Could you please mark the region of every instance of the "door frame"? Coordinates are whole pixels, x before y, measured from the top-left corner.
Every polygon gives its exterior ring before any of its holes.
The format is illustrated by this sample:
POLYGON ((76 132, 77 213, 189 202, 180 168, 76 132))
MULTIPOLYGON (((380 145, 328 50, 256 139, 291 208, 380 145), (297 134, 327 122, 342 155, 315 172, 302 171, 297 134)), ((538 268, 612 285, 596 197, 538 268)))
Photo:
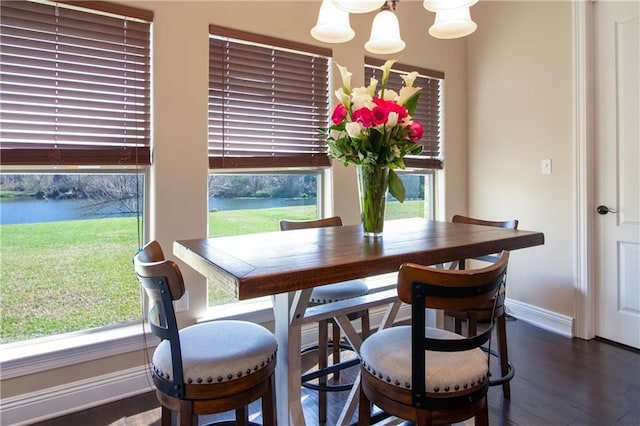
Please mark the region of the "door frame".
POLYGON ((573 146, 575 170, 574 188, 576 216, 575 229, 576 240, 575 247, 576 252, 574 264, 575 276, 575 309, 574 336, 585 339, 595 338, 595 326, 596 308, 595 301, 597 268, 595 260, 595 221, 592 209, 596 185, 594 181, 595 169, 593 154, 594 149, 593 108, 593 92, 594 76, 593 69, 594 29, 592 20, 593 14, 593 0, 572 2, 572 27, 573 97, 573 146))

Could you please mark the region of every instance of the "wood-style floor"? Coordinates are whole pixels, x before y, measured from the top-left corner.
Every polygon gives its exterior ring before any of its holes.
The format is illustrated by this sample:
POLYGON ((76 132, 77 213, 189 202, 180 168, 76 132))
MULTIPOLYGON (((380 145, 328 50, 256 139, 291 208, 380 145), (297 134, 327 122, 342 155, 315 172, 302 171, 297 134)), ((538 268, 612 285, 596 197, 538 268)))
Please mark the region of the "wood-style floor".
MULTIPOLYGON (((516 374, 511 383, 512 394, 511 401, 503 400, 500 387, 491 388, 489 393, 490 415, 490 425, 521 425, 525 426, 568 425, 576 426, 589 425, 622 425, 635 426, 640 425, 640 353, 599 340, 586 341, 578 339, 569 339, 535 327, 522 321, 507 321, 510 360, 516 365, 516 374)), ((160 411, 153 392, 141 396, 37 424, 37 426, 159 426, 160 411)), ((316 400, 315 392, 303 389, 303 404, 308 425, 317 424, 316 400)), ((328 425, 334 425, 345 397, 343 392, 329 394, 330 405, 328 425)), ((221 418, 208 416, 200 419, 200 424, 206 424, 221 418)), ((255 421, 260 422, 259 416, 255 421)))

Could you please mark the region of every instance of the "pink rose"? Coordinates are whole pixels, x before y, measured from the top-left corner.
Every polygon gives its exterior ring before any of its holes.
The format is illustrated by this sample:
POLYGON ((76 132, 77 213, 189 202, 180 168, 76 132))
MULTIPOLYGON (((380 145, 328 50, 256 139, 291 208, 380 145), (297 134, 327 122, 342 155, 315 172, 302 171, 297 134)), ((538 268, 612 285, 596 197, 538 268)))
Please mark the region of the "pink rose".
POLYGON ((352 113, 353 120, 359 123, 366 128, 374 126, 375 119, 372 111, 365 107, 364 107, 357 110, 352 113))
POLYGON ((336 125, 342 122, 345 118, 347 114, 347 110, 345 106, 341 104, 338 104, 334 109, 331 119, 333 124, 336 125))
POLYGON ((372 101, 378 106, 374 110, 375 116, 380 118, 379 124, 383 124, 387 122, 388 116, 390 112, 396 112, 398 116, 398 122, 401 122, 404 118, 408 116, 408 112, 404 106, 400 105, 393 101, 385 100, 381 98, 376 98, 372 101))
POLYGON ((374 126, 385 124, 387 122, 390 110, 386 105, 379 105, 374 107, 372 111, 373 120, 374 126))
POLYGON ((405 107, 394 102, 391 102, 391 103, 390 107, 389 105, 390 111, 395 112, 398 114, 398 122, 400 122, 409 115, 407 110, 405 107))
POLYGON ((409 137, 411 141, 415 142, 421 139, 423 135, 424 131, 422 124, 418 121, 414 121, 408 126, 409 132, 409 137))

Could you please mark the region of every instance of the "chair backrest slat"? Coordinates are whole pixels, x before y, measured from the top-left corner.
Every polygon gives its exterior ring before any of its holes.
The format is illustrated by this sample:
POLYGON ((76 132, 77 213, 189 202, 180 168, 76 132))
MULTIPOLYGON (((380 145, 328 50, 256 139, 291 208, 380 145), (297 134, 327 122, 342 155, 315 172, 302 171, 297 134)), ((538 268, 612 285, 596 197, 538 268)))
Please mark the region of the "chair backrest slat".
POLYGON ((333 216, 333 217, 311 220, 280 220, 280 227, 281 231, 293 230, 298 229, 318 228, 323 227, 342 226, 342 219, 338 216, 333 216))

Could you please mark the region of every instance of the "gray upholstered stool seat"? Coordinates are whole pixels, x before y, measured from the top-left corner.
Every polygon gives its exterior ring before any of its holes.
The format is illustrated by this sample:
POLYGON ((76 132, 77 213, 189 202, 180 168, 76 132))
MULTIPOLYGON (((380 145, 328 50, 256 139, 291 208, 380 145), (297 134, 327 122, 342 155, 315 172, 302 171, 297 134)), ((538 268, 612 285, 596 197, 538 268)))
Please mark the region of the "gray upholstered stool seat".
POLYGON ((323 304, 343 300, 368 294, 369 289, 365 282, 361 280, 342 281, 341 283, 330 284, 314 288, 310 297, 310 302, 316 304, 323 304))
MULTIPOLYGON (((183 366, 184 382, 191 384, 197 384, 220 383, 235 380, 256 372, 275 360, 277 345, 276 340, 272 333, 262 326, 253 323, 238 321, 213 321, 187 327, 179 331, 183 366)), ((170 375, 172 371, 171 352, 169 341, 164 339, 154 353, 152 362, 155 373, 168 380, 174 379, 170 375)))
MULTIPOLYGON (((360 357, 363 367, 374 376, 390 384, 407 389, 411 389, 411 359, 412 355, 411 342, 411 326, 399 326, 378 331, 365 340, 361 346, 360 357)), ((460 390, 468 390, 485 383, 488 372, 487 356, 481 349, 477 348, 471 350, 459 352, 442 352, 426 351, 426 394, 437 394, 454 393, 460 390)), ((459 335, 444 330, 427 327, 427 337, 443 339, 461 339, 459 335)))

